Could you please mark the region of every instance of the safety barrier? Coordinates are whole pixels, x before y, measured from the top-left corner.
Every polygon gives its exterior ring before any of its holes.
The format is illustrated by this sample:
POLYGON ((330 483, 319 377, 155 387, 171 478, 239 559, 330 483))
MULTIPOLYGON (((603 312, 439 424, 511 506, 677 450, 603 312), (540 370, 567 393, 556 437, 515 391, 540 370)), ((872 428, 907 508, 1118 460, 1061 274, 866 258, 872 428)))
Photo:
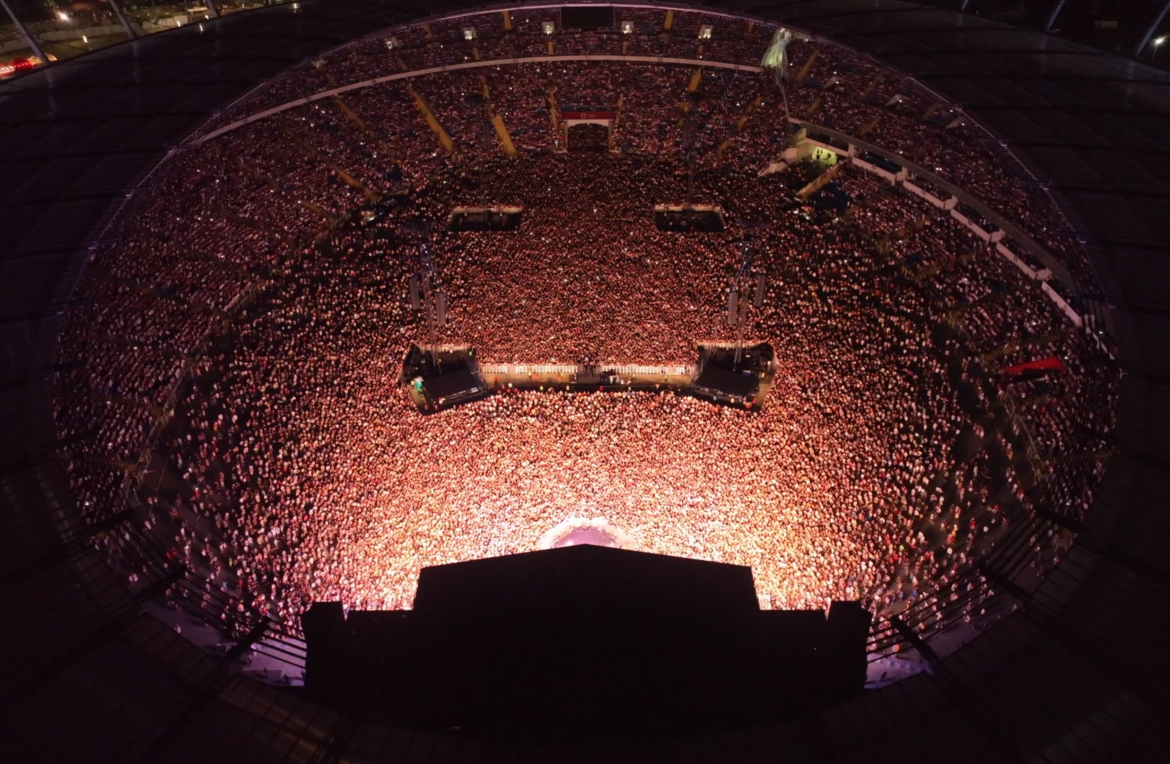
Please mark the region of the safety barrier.
POLYGON ((486 363, 479 366, 481 375, 518 375, 533 374, 548 375, 552 374, 571 375, 600 374, 614 374, 622 376, 693 376, 696 367, 689 365, 604 365, 590 366, 567 364, 492 364, 486 363))
MULTIPOLYGON (((1073 307, 1049 282, 1056 282, 1075 289, 1075 283, 1068 269, 1020 229, 973 197, 926 170, 897 155, 828 128, 792 118, 793 123, 818 136, 818 140, 806 139, 807 143, 831 150, 841 155, 841 159, 888 181, 897 183, 933 206, 949 211, 949 215, 998 252, 1031 279, 1040 282, 1041 291, 1078 328, 1095 325, 1073 307), (951 199, 943 200, 911 181, 909 177, 921 177, 935 187, 952 192, 951 199), (1013 242, 1047 267, 1038 270, 1027 264, 1007 246, 1007 242, 1013 242), (989 232, 957 208, 960 202, 1000 229, 989 232), (861 150, 901 167, 897 174, 859 156, 861 150), (826 144, 826 139, 848 144, 848 152, 843 155, 841 147, 826 144)), ((1095 345, 1113 357, 1100 338, 1093 334, 1095 345)))

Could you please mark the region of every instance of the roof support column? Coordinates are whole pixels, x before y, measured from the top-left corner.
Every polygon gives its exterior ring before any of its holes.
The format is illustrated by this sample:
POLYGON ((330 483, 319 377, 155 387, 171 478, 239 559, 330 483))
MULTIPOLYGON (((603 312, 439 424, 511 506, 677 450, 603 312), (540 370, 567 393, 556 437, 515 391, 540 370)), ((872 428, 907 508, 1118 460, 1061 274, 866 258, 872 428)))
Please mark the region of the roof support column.
POLYGON ((19 33, 33 52, 46 66, 49 62, 47 57, 36 41, 11 8, 6 0, 0 0, 0 6, 2 6, 12 20, 19 33))
POLYGON ((1054 8, 1047 21, 1045 28, 1045 32, 1050 32, 1054 25, 1059 14, 1062 10, 1067 0, 1058 0, 1054 8))
POLYGON ((1170 11, 1170 0, 1167 1, 1157 17, 1147 30, 1135 48, 1133 54, 1135 58, 1139 57, 1155 32, 1170 11))
POLYGON ((108 0, 111 7, 127 35, 129 39, 134 39, 138 36, 128 18, 122 10, 120 0, 108 0))

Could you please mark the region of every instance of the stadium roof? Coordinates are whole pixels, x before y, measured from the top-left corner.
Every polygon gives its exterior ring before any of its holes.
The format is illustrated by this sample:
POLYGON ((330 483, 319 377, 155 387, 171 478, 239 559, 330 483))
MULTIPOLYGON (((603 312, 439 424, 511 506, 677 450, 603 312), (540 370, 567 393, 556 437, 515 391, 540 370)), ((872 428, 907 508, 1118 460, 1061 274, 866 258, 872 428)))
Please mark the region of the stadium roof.
MULTIPOLYGON (((998 135, 1053 194, 1087 243, 1113 314, 1113 328, 1124 370, 1117 448, 1091 517, 1074 550, 1018 612, 944 661, 933 676, 919 675, 802 725, 786 724, 655 752, 657 758, 823 761, 1153 761, 1170 751, 1170 652, 1163 647, 1170 625, 1170 219, 1170 75, 1131 60, 983 19, 892 0, 731 0, 702 7, 765 17, 843 43, 909 73, 998 135)), ((351 759, 433 761, 505 755, 402 731, 357 727, 294 694, 229 674, 220 659, 205 654, 141 612, 122 584, 86 546, 54 443, 49 385, 58 320, 86 252, 131 190, 177 144, 210 116, 274 75, 354 37, 437 12, 471 8, 458 2, 332 0, 271 7, 138 39, 31 73, 0 87, 0 527, 4 667, 0 671, 0 755, 6 761, 318 761, 351 759)))

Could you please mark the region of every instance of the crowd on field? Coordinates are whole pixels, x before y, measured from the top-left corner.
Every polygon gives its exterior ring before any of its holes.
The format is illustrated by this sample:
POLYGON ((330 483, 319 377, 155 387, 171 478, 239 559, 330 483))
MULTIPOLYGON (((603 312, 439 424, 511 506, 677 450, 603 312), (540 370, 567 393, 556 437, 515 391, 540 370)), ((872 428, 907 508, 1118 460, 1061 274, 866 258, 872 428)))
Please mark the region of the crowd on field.
MULTIPOLYGON (((108 519, 136 495, 135 519, 199 585, 172 591, 229 621, 263 614, 291 625, 313 600, 341 599, 350 607, 408 607, 421 566, 532 549, 547 530, 571 517, 604 517, 642 550, 751 565, 766 607, 821 607, 832 598, 860 598, 878 614, 891 614, 960 578, 1041 500, 1081 518, 1101 477, 1115 402, 1115 379, 1105 355, 1018 269, 947 215, 871 174, 847 166, 833 186, 849 200, 843 212, 797 202, 793 193, 825 168, 806 163, 761 175, 784 147, 783 111, 771 81, 753 74, 708 68, 690 94, 691 69, 659 64, 554 62, 444 73, 352 91, 261 120, 181 152, 123 212, 114 235, 96 246, 70 303, 59 342, 55 412, 75 491, 89 520, 108 519), (406 295, 426 240, 450 305, 440 340, 472 346, 482 363, 693 364, 696 341, 731 339, 723 308, 746 244, 767 285, 763 303, 749 312, 750 336, 775 348, 776 377, 759 414, 659 392, 512 391, 427 417, 419 414, 398 382, 402 356, 427 333, 406 295), (651 214, 655 204, 720 206, 726 230, 689 234, 658 229, 651 214), (454 206, 522 207, 518 232, 453 232, 446 225, 454 206), (557 122, 564 107, 615 110, 616 122, 589 151, 557 122), (1064 368, 1041 377, 1000 374, 1006 367, 1050 357, 1064 368), (488 117, 501 114, 519 154, 508 159, 488 117), (420 112, 421 100, 453 143, 449 151, 420 112)), ((393 51, 371 44, 293 75, 352 81, 376 56, 401 56, 411 69, 465 41, 436 23, 427 42, 400 35, 393 51)), ((790 99, 816 98, 842 131, 865 129, 842 104, 866 91, 870 69, 835 75, 818 70, 819 58, 790 99)), ((896 151, 915 123, 920 160, 950 164, 948 128, 908 118, 910 97, 887 108, 872 141, 896 151)), ((732 53, 732 40, 699 45, 689 14, 677 14, 672 35, 642 35, 638 45, 691 46, 690 56, 732 53)), ((109 535, 100 539, 133 582, 149 580, 153 563, 109 535)), ((512 14, 516 35, 477 35, 481 58, 495 45, 536 48, 519 36, 543 11, 512 14)), ((991 154, 963 176, 978 197, 997 169, 991 154)), ((555 34, 554 45, 608 46, 608 35, 555 34)), ((771 31, 744 29, 743 44, 765 45, 771 31)), ((1036 565, 1051 565, 1051 547, 1035 539, 1036 565)), ((260 94, 262 104, 302 93, 260 94)), ((988 192, 992 207, 1012 201, 988 192)))

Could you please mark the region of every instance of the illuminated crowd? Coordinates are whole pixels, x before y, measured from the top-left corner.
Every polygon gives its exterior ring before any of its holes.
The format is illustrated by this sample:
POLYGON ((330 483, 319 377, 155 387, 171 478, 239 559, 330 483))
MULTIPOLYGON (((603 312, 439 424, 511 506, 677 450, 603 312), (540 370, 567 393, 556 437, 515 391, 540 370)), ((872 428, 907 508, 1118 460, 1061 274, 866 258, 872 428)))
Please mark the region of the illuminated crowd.
MULTIPOLYGON (((673 10, 669 31, 665 9, 615 7, 615 27, 601 30, 565 29, 558 8, 512 10, 509 30, 498 11, 439 20, 370 37, 300 66, 215 118, 212 128, 252 113, 339 86, 436 67, 549 56, 559 56, 590 55, 666 57, 757 67, 775 29, 767 25, 698 11, 673 10)), ((1092 280, 1092 271, 1073 233, 1041 182, 960 109, 901 73, 885 67, 871 57, 798 34, 789 45, 788 99, 791 116, 858 136, 919 163, 1000 210, 1013 210, 1013 220, 1058 255, 1076 275, 1092 280)), ((590 89, 603 96, 597 104, 612 108, 621 96, 636 106, 617 140, 628 150, 670 150, 670 139, 677 136, 676 111, 693 68, 628 66, 606 72, 595 63, 562 62, 555 65, 523 65, 536 73, 519 74, 515 66, 490 66, 439 75, 463 82, 445 117, 454 124, 462 111, 480 109, 481 77, 494 97, 507 125, 520 127, 518 145, 543 148, 560 138, 547 130, 549 97, 561 106, 581 104, 583 92, 590 89), (647 125, 637 122, 654 112, 647 125)), ((720 93, 714 108, 727 108, 733 119, 759 94, 765 111, 781 109, 778 94, 760 90, 754 78, 707 66, 702 74, 709 90, 720 93)), ((774 122, 755 118, 732 144, 758 161, 774 152, 774 122)), ((485 122, 473 125, 493 151, 496 147, 485 122)), ((364 98, 362 89, 344 97, 364 98)))
MULTIPOLYGON (((1115 382, 1102 353, 1014 265, 916 197, 851 167, 838 177, 849 207, 836 213, 794 201, 793 194, 818 168, 759 174, 782 148, 783 114, 766 78, 714 71, 682 111, 690 70, 659 65, 535 64, 488 71, 489 98, 467 98, 479 85, 475 71, 420 78, 410 86, 438 114, 456 146, 445 152, 401 83, 360 90, 246 126, 179 155, 124 213, 123 234, 95 248, 61 335, 56 412, 78 498, 91 521, 113 515, 127 494, 140 497, 139 520, 213 593, 291 625, 313 600, 341 599, 349 607, 408 607, 421 566, 534 549, 542 534, 568 519, 603 517, 641 550, 751 565, 764 607, 822 607, 832 598, 857 598, 884 615, 959 577, 1042 497, 1083 516, 1100 475, 1113 415, 1115 382), (440 341, 472 346, 483 363, 689 364, 698 341, 732 338, 722 310, 745 243, 768 284, 763 304, 749 313, 749 335, 775 348, 776 377, 759 414, 663 391, 652 392, 510 391, 435 415, 420 415, 399 383, 402 357, 427 331, 406 295, 426 239, 450 304, 440 341), (547 99, 588 109, 611 105, 616 86, 624 104, 610 151, 567 152, 547 99), (653 206, 688 201, 722 208, 724 232, 668 233, 652 224, 653 206), (522 206, 518 232, 449 232, 446 217, 458 205, 522 206), (1070 371, 1038 380, 997 377, 999 368, 1056 355, 1070 371), (1017 456, 1026 441, 1052 466, 1045 495, 1033 490, 1017 456), (521 155, 506 160, 487 116, 503 113, 521 155), (1018 432, 1002 422, 1002 400, 1011 400, 1018 432), (765 94, 742 130, 734 126, 758 94, 765 94)), ((995 184, 999 171, 962 170, 974 189, 995 184)), ((897 150, 904 125, 870 138, 897 150)), ((828 87, 865 89, 867 69, 828 87)), ((307 69, 323 81, 345 76, 331 63, 307 69)), ((1051 551, 1037 544, 1037 565, 1051 565, 1051 551)), ((922 160, 949 161, 945 146, 922 160)), ((136 581, 142 562, 125 562, 136 581)))

